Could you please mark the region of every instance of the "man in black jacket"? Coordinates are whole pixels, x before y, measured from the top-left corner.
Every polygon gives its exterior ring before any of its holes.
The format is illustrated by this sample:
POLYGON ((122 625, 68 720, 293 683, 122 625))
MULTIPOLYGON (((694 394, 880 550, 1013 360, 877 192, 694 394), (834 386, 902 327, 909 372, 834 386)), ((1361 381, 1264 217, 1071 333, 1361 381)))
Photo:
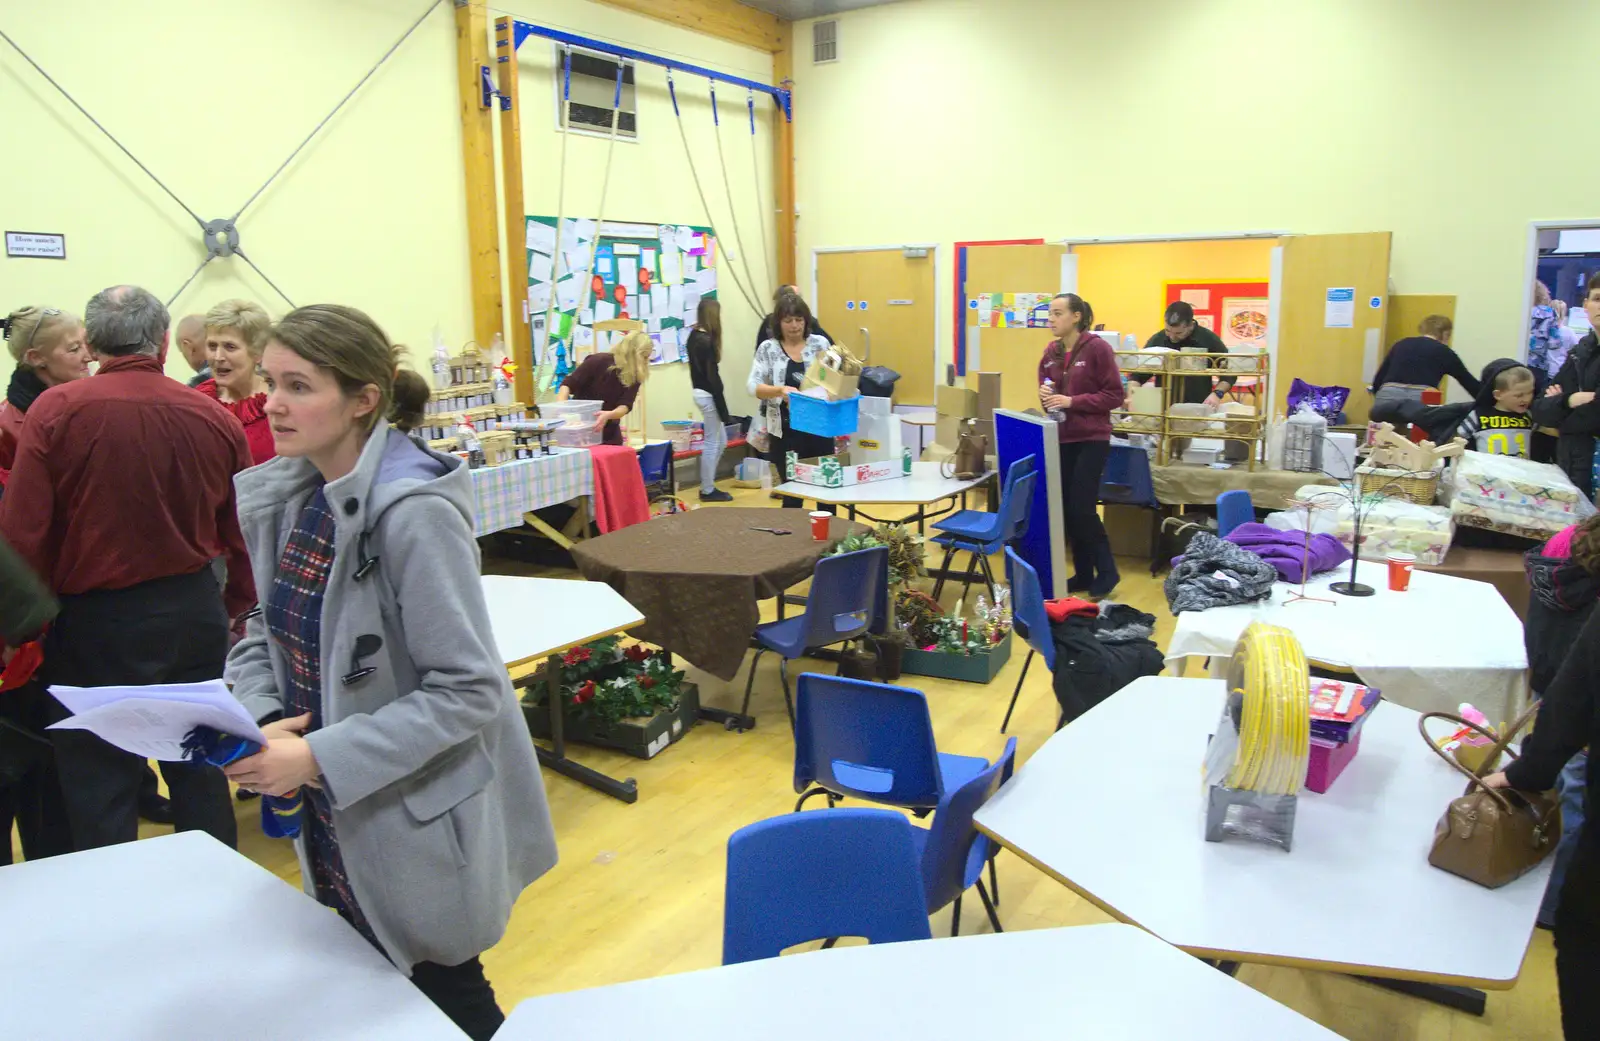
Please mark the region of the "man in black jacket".
MULTIPOLYGON (((1557 429, 1556 463, 1584 494, 1593 498, 1596 490, 1593 479, 1596 438, 1600 433, 1600 401, 1596 401, 1596 391, 1600 389, 1600 340, 1592 330, 1572 349, 1544 396, 1535 402, 1531 414, 1536 424, 1557 429)), ((1593 326, 1600 327, 1600 274, 1589 279, 1583 307, 1593 326)))
MULTIPOLYGON (((37 683, 29 683, 0 695, 0 837, 0 865, 9 865, 12 860, 10 833, 15 818, 25 857, 32 860, 72 851, 72 842, 49 743, 39 732, 52 720, 46 715, 47 694, 37 683)), ((0 538, 0 659, 9 664, 17 648, 38 638, 57 613, 58 605, 51 593, 4 540, 0 538)))

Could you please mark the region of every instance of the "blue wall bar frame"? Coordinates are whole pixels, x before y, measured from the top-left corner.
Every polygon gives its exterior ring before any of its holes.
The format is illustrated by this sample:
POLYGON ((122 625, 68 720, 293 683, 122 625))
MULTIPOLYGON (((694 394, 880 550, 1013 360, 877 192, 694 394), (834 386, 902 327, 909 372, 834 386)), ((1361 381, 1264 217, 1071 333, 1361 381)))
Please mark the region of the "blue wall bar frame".
POLYGON ((547 27, 521 21, 513 21, 513 50, 518 49, 529 36, 538 36, 559 43, 705 77, 713 82, 733 85, 769 95, 782 110, 787 121, 792 121, 792 95, 790 90, 730 75, 707 68, 547 27))

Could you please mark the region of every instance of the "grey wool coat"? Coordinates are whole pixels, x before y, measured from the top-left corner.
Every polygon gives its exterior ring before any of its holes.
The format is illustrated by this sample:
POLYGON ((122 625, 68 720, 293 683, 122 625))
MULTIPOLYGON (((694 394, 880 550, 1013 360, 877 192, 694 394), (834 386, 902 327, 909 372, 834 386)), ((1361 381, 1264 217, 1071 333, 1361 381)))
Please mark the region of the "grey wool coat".
MULTIPOLYGON (((319 764, 351 890, 388 956, 405 973, 420 960, 456 966, 500 941, 519 893, 556 863, 557 851, 541 776, 527 728, 493 638, 479 579, 479 553, 473 537, 474 495, 465 461, 429 450, 380 420, 352 472, 324 486, 336 522, 335 555, 323 603, 321 627, 322 726, 306 736, 319 764), (355 662, 354 647, 360 636, 380 637, 381 648, 355 662), (377 670, 352 684, 344 680, 359 667, 377 670), (358 579, 363 561, 376 562, 358 579)), ((322 478, 306 459, 279 457, 235 477, 239 515, 258 591, 267 598, 289 533, 322 478)), ((228 659, 225 679, 256 720, 284 712, 286 660, 257 612, 228 659)), ((311 879, 303 841, 297 843, 308 892, 311 879)))

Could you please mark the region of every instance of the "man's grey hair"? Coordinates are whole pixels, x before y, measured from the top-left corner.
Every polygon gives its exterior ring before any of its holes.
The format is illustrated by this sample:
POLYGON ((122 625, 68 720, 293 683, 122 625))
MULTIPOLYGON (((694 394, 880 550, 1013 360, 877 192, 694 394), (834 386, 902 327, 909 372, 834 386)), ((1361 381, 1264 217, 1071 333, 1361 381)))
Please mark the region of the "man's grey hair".
POLYGON ((146 290, 136 286, 123 285, 107 288, 90 299, 85 309, 85 326, 89 345, 96 353, 107 356, 118 356, 140 354, 157 356, 166 340, 170 319, 167 309, 157 298, 146 290))

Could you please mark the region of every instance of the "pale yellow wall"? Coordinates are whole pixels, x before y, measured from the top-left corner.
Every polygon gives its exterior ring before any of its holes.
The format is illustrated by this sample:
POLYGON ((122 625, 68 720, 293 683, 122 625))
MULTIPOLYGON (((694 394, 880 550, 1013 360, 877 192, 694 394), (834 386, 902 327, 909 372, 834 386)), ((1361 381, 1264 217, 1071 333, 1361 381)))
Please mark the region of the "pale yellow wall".
MULTIPOLYGON (((425 0, 174 0, 135 6, 121 0, 5 4, 4 29, 203 218, 230 216, 427 6, 425 0)), ((297 303, 340 302, 367 309, 396 339, 415 347, 414 363, 424 371, 435 325, 453 347, 470 338, 471 320, 452 5, 447 1, 430 12, 420 28, 239 221, 248 255, 297 303)), ((0 45, 0 113, 4 113, 6 157, 0 164, 0 228, 67 233, 68 261, 0 260, 0 309, 36 303, 80 311, 86 298, 105 285, 135 281, 166 300, 204 255, 195 223, 13 53, 0 45)), ((693 187, 659 68, 640 70, 641 142, 618 145, 607 210, 615 218, 707 224, 693 187)), ((500 0, 496 8, 522 18, 770 82, 771 57, 585 0, 500 0)), ((555 213, 561 135, 555 132, 549 44, 530 39, 521 52, 525 169, 530 213, 555 213)), ((770 280, 759 258, 758 208, 743 92, 722 96, 730 180, 756 278, 770 280)), ((276 316, 289 306, 253 272, 236 260, 214 261, 171 307, 174 318, 234 295, 259 300, 276 316)), ((702 79, 682 77, 678 83, 699 168, 721 229, 728 213, 702 79)), ((730 405, 740 408, 756 320, 729 281, 724 297, 730 405)), ((574 138, 567 175, 569 212, 589 214, 598 206, 604 141, 574 138)), ((651 416, 688 414, 686 365, 657 370, 651 416)), ((767 109, 759 105, 761 198, 772 206, 767 109)), ((168 371, 186 377, 188 369, 174 349, 168 371)), ((8 378, 11 360, 0 357, 0 379, 8 378)))
POLYGON ((1088 245, 1074 247, 1078 265, 1078 292, 1094 307, 1096 322, 1105 324, 1107 330, 1135 334, 1141 344, 1163 327, 1167 282, 1269 281, 1272 250, 1278 245, 1278 239, 1224 240, 1088 245))
MULTIPOLYGON (((838 64, 795 63, 801 256, 818 246, 1043 236, 1052 239, 1284 229, 1303 233, 1393 230, 1392 278, 1401 293, 1457 293, 1457 345, 1471 366, 1520 348, 1527 221, 1600 214, 1593 183, 1600 142, 1582 131, 1582 111, 1562 102, 1591 92, 1592 73, 1566 42, 1582 23, 1582 9, 1559 1, 1422 0, 1143 0, 1123 3, 1022 0, 919 0, 840 14, 838 64)), ((950 350, 950 276, 941 277, 939 353, 950 350)), ((796 26, 796 40, 809 42, 810 22, 796 26)))

